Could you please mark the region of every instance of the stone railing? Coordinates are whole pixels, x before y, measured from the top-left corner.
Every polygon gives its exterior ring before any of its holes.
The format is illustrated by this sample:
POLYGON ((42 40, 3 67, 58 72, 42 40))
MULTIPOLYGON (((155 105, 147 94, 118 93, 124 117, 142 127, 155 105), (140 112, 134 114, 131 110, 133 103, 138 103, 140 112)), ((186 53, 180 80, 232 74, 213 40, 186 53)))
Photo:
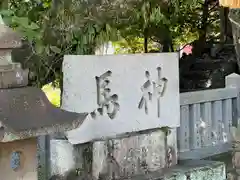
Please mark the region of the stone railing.
POLYGON ((239 114, 239 92, 238 85, 240 82, 240 76, 236 74, 232 74, 226 77, 226 87, 221 89, 217 89, 200 91, 184 93, 181 93, 180 97, 181 111, 181 125, 177 130, 179 158, 182 159, 198 159, 207 157, 229 151, 232 145, 231 144, 232 139, 231 134, 231 127, 237 125, 239 114))

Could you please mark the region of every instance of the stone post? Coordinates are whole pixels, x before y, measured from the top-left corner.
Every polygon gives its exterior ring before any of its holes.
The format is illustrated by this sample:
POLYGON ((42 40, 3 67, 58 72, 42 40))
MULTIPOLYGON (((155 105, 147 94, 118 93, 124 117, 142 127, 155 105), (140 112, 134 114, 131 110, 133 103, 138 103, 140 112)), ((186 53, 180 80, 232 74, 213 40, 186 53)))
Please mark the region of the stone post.
POLYGON ((234 179, 240 179, 240 156, 240 143, 239 145, 240 139, 240 128, 239 124, 240 110, 240 101, 239 97, 240 81, 240 75, 236 74, 237 73, 233 73, 225 77, 225 84, 226 88, 235 88, 238 92, 237 98, 237 102, 235 104, 237 108, 233 109, 233 119, 236 120, 232 122, 231 132, 233 141, 232 163, 233 167, 227 167, 227 169, 234 169, 232 170, 227 170, 228 174, 227 173, 228 177, 229 180, 234 179))
MULTIPOLYGON (((231 74, 227 76, 226 75, 225 82, 225 87, 230 88, 234 88, 239 89, 240 87, 240 75, 236 74, 237 73, 233 73, 231 74)), ((239 123, 240 111, 239 97, 239 93, 238 92, 237 101, 236 107, 237 107, 233 113, 234 118, 233 119, 233 125, 237 127, 239 123)))
POLYGON ((240 75, 235 73, 233 73, 231 74, 227 76, 226 75, 225 81, 225 85, 226 87, 235 88, 240 87, 240 75))

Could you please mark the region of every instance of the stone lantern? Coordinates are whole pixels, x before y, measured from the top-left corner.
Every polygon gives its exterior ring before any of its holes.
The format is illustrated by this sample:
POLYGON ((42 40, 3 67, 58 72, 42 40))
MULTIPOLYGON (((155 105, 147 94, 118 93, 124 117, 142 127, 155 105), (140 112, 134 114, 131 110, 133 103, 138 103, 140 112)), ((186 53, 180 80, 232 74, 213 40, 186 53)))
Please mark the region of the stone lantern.
POLYGON ((21 38, 11 29, 4 24, 1 15, 0 17, 0 142, 7 142, 22 139, 26 139, 43 135, 70 130, 79 127, 86 117, 88 113, 82 113, 82 114, 70 112, 54 107, 49 101, 41 89, 34 87, 28 87, 28 82, 29 70, 27 69, 23 70, 20 63, 12 63, 11 54, 12 49, 21 47, 21 38))
POLYGON ((0 169, 1 179, 16 179, 29 180, 48 179, 49 174, 47 172, 49 157, 49 134, 60 133, 79 127, 87 117, 88 113, 80 113, 68 112, 52 105, 48 100, 44 92, 40 88, 26 86, 28 85, 29 70, 27 69, 23 70, 20 63, 16 63, 12 62, 11 51, 15 48, 21 47, 21 38, 11 29, 4 24, 1 15, 0 17, 0 155, 0 169))

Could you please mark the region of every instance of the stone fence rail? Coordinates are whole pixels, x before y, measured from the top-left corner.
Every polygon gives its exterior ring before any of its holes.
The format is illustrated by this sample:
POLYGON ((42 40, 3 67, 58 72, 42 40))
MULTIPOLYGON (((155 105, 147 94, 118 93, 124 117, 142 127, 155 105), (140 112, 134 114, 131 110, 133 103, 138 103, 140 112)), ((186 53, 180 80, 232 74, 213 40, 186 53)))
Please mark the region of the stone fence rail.
POLYGON ((232 74, 227 76, 225 80, 226 88, 183 93, 180 94, 180 104, 181 109, 180 113, 181 125, 177 131, 178 143, 179 159, 196 159, 203 158, 226 152, 230 150, 232 137, 231 134, 231 127, 237 125, 239 114, 239 92, 238 85, 240 82, 240 76, 236 74, 232 74))

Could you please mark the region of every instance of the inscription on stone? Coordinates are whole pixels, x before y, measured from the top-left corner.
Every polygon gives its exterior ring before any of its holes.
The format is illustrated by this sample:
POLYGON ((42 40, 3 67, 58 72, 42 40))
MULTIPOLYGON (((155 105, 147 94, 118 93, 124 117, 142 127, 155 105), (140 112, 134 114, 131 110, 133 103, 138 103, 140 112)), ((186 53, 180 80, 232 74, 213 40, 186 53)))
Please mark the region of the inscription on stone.
POLYGON ((99 139, 110 138, 122 134, 168 126, 172 128, 178 127, 180 123, 179 116, 180 118, 179 77, 178 57, 177 53, 155 53, 153 54, 115 55, 98 56, 94 55, 84 55, 82 56, 68 55, 64 57, 63 68, 64 80, 63 91, 62 108, 69 111, 78 112, 86 112, 90 114, 85 121, 76 129, 65 133, 72 144, 77 144, 99 139))
POLYGON ((96 81, 97 91, 97 103, 99 107, 97 110, 91 113, 92 117, 92 118, 96 118, 97 114, 103 115, 103 113, 107 113, 110 119, 114 119, 116 117, 117 113, 119 110, 120 106, 118 102, 118 95, 116 94, 111 95, 111 92, 109 76, 110 78, 112 74, 112 72, 110 71, 105 72, 105 73, 98 77, 98 76, 95 77, 96 81))
POLYGON ((138 108, 141 109, 144 107, 145 113, 148 114, 148 102, 149 104, 152 100, 152 99, 154 95, 157 99, 157 116, 160 117, 160 109, 161 111, 160 104, 160 98, 163 97, 164 94, 166 90, 167 84, 167 78, 163 77, 161 77, 161 67, 157 67, 157 71, 158 79, 155 81, 151 79, 149 71, 145 71, 145 75, 147 79, 147 80, 143 85, 140 90, 144 93, 143 94, 139 103, 138 108))

